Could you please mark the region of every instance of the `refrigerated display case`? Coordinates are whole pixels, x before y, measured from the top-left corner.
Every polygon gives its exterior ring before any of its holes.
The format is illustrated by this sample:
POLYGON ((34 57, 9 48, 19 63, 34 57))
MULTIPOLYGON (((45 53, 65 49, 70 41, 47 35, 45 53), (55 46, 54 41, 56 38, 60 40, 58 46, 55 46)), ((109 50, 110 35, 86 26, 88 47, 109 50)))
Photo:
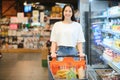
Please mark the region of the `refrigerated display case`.
POLYGON ((107 12, 108 13, 107 15, 97 16, 92 17, 92 35, 91 40, 92 38, 92 43, 91 47, 93 51, 94 49, 97 53, 98 49, 102 51, 101 54, 99 50, 98 54, 99 52, 100 54, 99 60, 100 59, 106 63, 111 67, 117 71, 120 72, 120 66, 119 68, 120 62, 120 58, 119 60, 120 54, 120 29, 119 30, 120 26, 119 27, 120 23, 120 17, 119 13, 120 7, 117 6, 113 7, 112 7, 103 13, 107 12), (119 11, 114 14, 110 13, 111 10, 113 10, 113 8, 117 10, 116 11, 118 10, 119 11))
POLYGON ((105 10, 100 12, 96 12, 92 11, 91 13, 87 12, 85 12, 85 21, 86 27, 84 28, 87 28, 85 32, 86 38, 87 40, 85 53, 88 53, 88 61, 93 70, 89 72, 95 71, 94 72, 98 75, 94 75, 90 74, 89 76, 92 76, 91 79, 89 80, 93 80, 93 78, 92 77, 94 76, 97 78, 94 80, 103 80, 106 78, 106 79, 105 80, 111 80, 109 79, 113 80, 115 78, 116 78, 115 80, 119 80, 120 74, 120 6, 111 6, 113 7, 109 7, 105 10), (108 79, 110 77, 102 76, 98 73, 106 72, 108 69, 111 70, 110 74, 106 74, 111 76, 115 76, 115 74, 119 74, 117 76, 117 78, 116 77, 108 79))

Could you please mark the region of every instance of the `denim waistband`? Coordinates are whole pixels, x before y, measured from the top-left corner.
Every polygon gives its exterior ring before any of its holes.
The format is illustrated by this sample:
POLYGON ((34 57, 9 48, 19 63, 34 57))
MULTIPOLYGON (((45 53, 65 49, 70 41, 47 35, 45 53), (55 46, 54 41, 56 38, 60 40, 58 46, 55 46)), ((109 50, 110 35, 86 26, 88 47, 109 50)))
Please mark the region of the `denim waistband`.
POLYGON ((58 49, 57 53, 60 55, 69 55, 67 54, 72 55, 76 55, 77 53, 77 49, 75 47, 67 46, 59 46, 58 49))
POLYGON ((66 46, 58 46, 58 48, 74 48, 76 47, 66 46))

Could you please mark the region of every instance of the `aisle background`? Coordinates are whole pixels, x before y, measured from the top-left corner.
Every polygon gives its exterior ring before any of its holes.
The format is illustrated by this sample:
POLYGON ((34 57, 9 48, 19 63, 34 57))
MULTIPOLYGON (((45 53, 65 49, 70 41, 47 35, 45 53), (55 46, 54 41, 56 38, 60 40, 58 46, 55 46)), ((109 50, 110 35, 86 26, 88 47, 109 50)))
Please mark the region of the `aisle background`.
POLYGON ((41 54, 37 53, 5 53, 4 52, 3 57, 4 58, 0 59, 0 80, 48 80, 48 69, 46 67, 42 67, 41 58, 41 54))

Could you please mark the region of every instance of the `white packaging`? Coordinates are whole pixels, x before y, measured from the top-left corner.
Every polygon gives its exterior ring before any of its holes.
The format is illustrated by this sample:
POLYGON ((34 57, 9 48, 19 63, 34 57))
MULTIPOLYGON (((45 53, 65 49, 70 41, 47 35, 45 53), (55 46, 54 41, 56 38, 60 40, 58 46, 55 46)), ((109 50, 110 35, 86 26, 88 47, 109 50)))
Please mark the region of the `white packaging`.
POLYGON ((10 19, 10 23, 18 23, 19 22, 17 17, 11 17, 10 19))
POLYGON ((12 30, 8 30, 8 36, 12 36, 12 30))
POLYGON ((39 11, 37 10, 33 10, 32 13, 33 17, 38 17, 39 15, 39 11))
POLYGON ((40 21, 41 23, 44 22, 44 16, 45 18, 44 12, 40 12, 40 21))
POLYGON ((39 21, 38 17, 34 17, 33 15, 32 19, 33 23, 35 22, 39 22, 39 21))
POLYGON ((24 13, 22 12, 18 12, 17 15, 18 18, 24 18, 24 13))

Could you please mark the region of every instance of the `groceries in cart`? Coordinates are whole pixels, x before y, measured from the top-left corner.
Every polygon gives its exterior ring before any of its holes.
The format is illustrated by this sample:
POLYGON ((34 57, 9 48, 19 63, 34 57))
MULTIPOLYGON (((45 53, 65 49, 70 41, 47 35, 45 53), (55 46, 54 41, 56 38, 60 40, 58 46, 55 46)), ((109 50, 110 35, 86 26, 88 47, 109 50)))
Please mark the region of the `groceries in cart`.
POLYGON ((85 74, 86 68, 86 60, 84 59, 76 60, 75 61, 73 57, 64 57, 63 61, 59 61, 55 58, 54 58, 50 61, 49 62, 50 72, 51 70, 52 75, 54 78, 54 80, 62 80, 60 79, 64 80, 62 79, 68 80, 72 80, 85 79, 86 75, 85 76, 86 72, 85 74))

